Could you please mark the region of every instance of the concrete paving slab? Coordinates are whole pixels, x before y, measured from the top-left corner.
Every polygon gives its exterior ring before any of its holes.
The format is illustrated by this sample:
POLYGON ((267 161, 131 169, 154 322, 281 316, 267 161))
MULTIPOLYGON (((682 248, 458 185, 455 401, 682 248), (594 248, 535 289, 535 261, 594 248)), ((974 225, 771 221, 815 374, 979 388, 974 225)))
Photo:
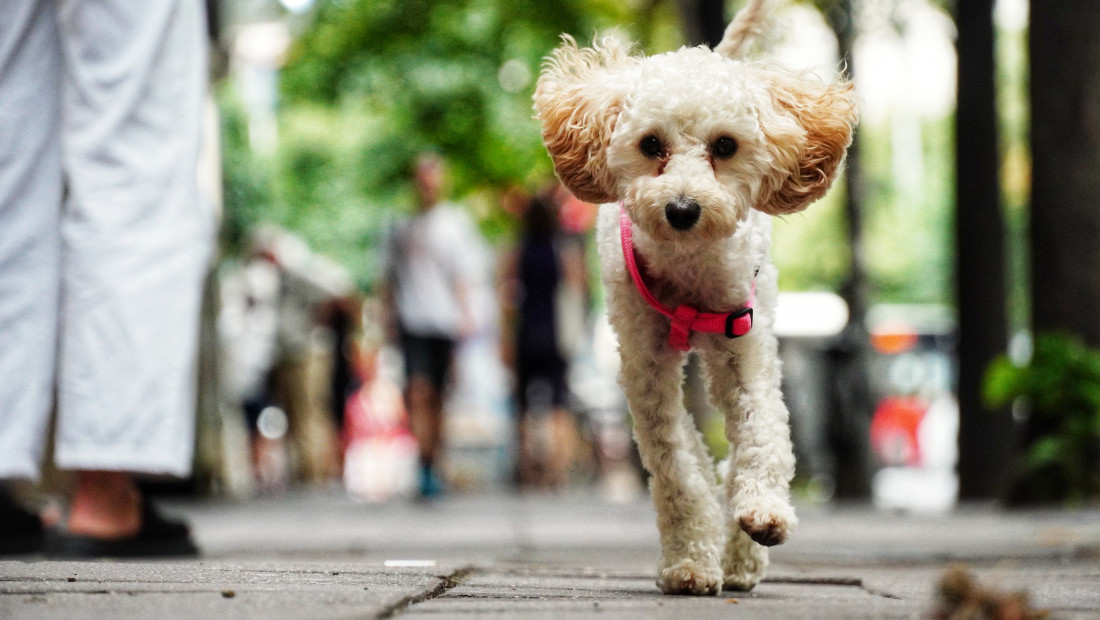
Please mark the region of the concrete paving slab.
POLYGON ((392 568, 374 565, 225 562, 0 562, 0 619, 93 618, 115 619, 180 618, 303 618, 326 617, 372 618, 382 616, 442 590, 456 569, 444 566, 430 571, 392 568))
POLYGON ((536 572, 522 575, 503 573, 476 574, 441 596, 409 608, 406 617, 505 618, 581 617, 618 618, 694 618, 703 619, 737 617, 760 618, 907 618, 914 617, 924 608, 923 601, 907 601, 867 591, 856 582, 845 581, 781 579, 764 581, 751 593, 724 593, 720 596, 700 598, 662 596, 655 587, 652 576, 616 574, 590 578, 547 577, 536 572))

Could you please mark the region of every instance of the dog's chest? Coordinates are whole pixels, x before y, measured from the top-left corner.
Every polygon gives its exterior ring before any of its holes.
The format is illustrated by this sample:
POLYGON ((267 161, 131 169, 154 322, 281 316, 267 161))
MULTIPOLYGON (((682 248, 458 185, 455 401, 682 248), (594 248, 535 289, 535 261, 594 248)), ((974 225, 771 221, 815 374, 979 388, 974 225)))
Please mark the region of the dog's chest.
POLYGON ((750 297, 753 279, 759 265, 743 252, 700 252, 669 261, 657 259, 649 259, 640 254, 645 279, 656 297, 671 307, 687 304, 704 311, 726 311, 744 306, 750 297))
MULTIPOLYGON (((770 220, 753 212, 732 237, 716 243, 691 247, 667 247, 640 234, 635 239, 636 255, 644 281, 656 298, 670 308, 688 304, 702 311, 721 312, 743 307, 750 297, 756 272, 768 262, 770 235, 770 220)), ((624 265, 623 252, 618 222, 618 210, 601 208, 598 237, 605 282, 633 289, 633 285, 624 265)))

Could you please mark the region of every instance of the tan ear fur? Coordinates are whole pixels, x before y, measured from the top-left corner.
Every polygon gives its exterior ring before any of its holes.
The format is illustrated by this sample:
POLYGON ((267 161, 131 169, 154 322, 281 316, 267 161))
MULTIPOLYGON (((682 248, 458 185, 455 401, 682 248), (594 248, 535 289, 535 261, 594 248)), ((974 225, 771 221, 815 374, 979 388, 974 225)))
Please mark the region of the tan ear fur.
POLYGON ((564 185, 582 200, 600 203, 616 200, 614 183, 607 169, 606 150, 627 91, 626 85, 615 80, 621 69, 635 62, 627 45, 609 37, 595 42, 591 48, 580 49, 571 37, 563 35, 563 42, 544 63, 534 94, 534 106, 538 120, 542 123, 542 137, 554 163, 555 171, 564 185))
POLYGON ((858 116, 852 83, 845 81, 826 83, 811 75, 768 71, 774 109, 783 119, 767 119, 761 114, 762 129, 773 147, 780 173, 773 176, 770 191, 756 207, 760 210, 771 215, 782 215, 801 211, 825 194, 840 171, 847 148, 851 143, 858 116), (788 120, 792 118, 804 134, 800 136, 792 135, 788 120))

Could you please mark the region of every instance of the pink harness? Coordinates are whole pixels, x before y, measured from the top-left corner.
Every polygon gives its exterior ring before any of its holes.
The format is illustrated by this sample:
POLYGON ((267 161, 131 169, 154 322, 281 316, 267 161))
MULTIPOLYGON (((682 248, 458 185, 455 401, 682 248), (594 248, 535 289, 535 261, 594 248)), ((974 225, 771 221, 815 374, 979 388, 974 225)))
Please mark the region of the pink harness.
POLYGON ((637 262, 637 257, 632 241, 632 222, 624 209, 620 209, 620 229, 623 252, 627 268, 638 291, 651 307, 670 319, 671 323, 668 342, 672 348, 682 351, 690 350, 688 339, 691 332, 721 333, 732 339, 747 334, 753 326, 753 310, 755 298, 755 279, 746 306, 732 312, 724 313, 700 312, 697 308, 684 304, 672 310, 656 299, 648 289, 645 284, 637 262))

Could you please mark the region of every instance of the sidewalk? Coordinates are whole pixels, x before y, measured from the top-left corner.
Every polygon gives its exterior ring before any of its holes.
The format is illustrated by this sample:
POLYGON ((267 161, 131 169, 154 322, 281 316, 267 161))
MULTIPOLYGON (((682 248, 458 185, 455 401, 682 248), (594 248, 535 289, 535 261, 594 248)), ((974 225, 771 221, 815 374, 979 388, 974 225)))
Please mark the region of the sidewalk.
POLYGON ((934 607, 935 583, 950 561, 965 561, 983 584, 1007 590, 1028 590, 1034 606, 1050 610, 1052 618, 1100 618, 1100 511, 1004 513, 991 507, 973 507, 942 517, 889 515, 866 509, 800 508, 801 525, 790 542, 774 549, 768 577, 752 592, 701 598, 661 596, 654 583, 658 546, 653 512, 647 500, 628 505, 612 505, 587 495, 521 497, 502 494, 452 497, 431 505, 400 501, 382 505, 355 504, 336 491, 299 493, 282 498, 239 502, 187 502, 167 505, 168 511, 189 517, 205 556, 199 560, 152 562, 54 562, 31 557, 0 561, 0 618, 202 619, 233 618, 296 619, 361 618, 441 619, 446 618, 599 618, 603 619, 816 618, 927 618, 934 607))

